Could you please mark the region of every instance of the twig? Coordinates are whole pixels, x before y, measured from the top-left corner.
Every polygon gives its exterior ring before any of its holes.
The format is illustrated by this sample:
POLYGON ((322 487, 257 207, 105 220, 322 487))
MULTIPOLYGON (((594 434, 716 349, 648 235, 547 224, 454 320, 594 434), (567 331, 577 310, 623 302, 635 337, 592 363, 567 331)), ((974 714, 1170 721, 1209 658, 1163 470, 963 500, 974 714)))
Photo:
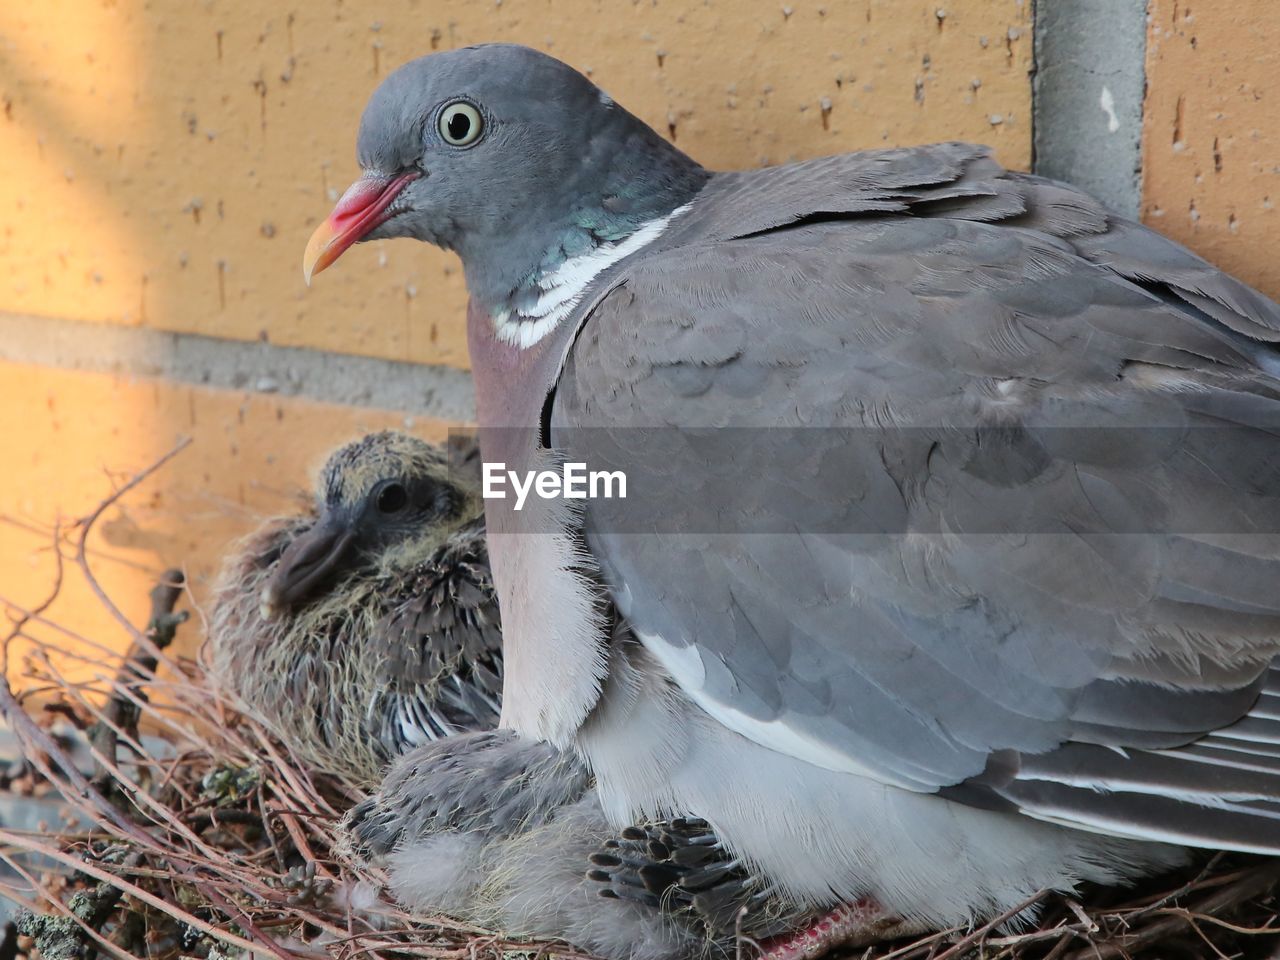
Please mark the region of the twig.
POLYGON ((30 621, 41 616, 57 599, 60 594, 64 578, 64 566, 63 559, 59 546, 61 535, 60 520, 55 522, 52 534, 55 560, 55 572, 54 581, 49 592, 41 602, 29 610, 23 610, 10 604, 6 605, 20 610, 19 616, 15 618, 12 627, 0 643, 0 665, 6 678, 9 674, 9 651, 12 641, 19 636, 30 621))
POLYGON ((5 926, 5 930, 3 940, 0 944, 0 960, 16 960, 18 951, 17 934, 17 930, 14 922, 8 922, 5 926))
MULTIPOLYGON (((137 739, 137 727, 140 714, 136 701, 147 699, 140 685, 153 676, 158 664, 156 656, 141 643, 135 642, 130 648, 118 673, 102 717, 91 733, 91 743, 102 756, 115 759, 118 741, 117 729, 127 731, 133 739, 137 739)), ((150 592, 151 609, 146 632, 156 650, 163 651, 172 643, 178 627, 189 615, 185 612, 174 614, 174 608, 183 591, 185 579, 181 570, 169 569, 163 574, 161 580, 150 592)), ((104 789, 111 781, 111 773, 105 766, 98 765, 91 782, 104 789)))
POLYGON ((1249 927, 1231 923, 1214 916, 1182 908, 1170 908, 1161 909, 1160 914, 1180 916, 1189 923, 1201 922, 1216 926, 1243 935, 1251 936, 1266 935, 1272 935, 1280 933, 1280 928, 1271 926, 1249 927))
POLYGON ((1213 871, 1226 854, 1219 852, 1213 855, 1196 876, 1181 886, 1157 898, 1150 903, 1131 913, 1126 913, 1125 917, 1126 923, 1132 923, 1135 919, 1153 912, 1197 889, 1213 871))
POLYGON ((100 585, 88 561, 87 539, 92 529, 104 512, 189 446, 193 440, 189 437, 181 439, 172 449, 134 476, 100 503, 88 516, 78 521, 80 532, 76 546, 76 561, 91 589, 105 608, 132 637, 136 643, 148 648, 158 661, 165 659, 163 654, 145 634, 134 626, 100 585))
MULTIPOLYGON (((178 916, 182 921, 216 939, 231 945, 254 952, 261 946, 227 931, 218 928, 184 911, 180 914, 173 913, 177 908, 139 886, 94 864, 79 860, 58 849, 1 829, 0 840, 50 859, 115 887, 137 900, 147 904, 160 912, 178 916)), ((279 955, 287 960, 290 955, 282 951, 279 955)))
MULTIPOLYGON (((104 949, 119 960, 135 960, 117 947, 73 911, 59 901, 53 900, 52 904, 59 915, 70 919, 78 928, 81 936, 93 942, 104 949)), ((34 889, 39 889, 39 884, 35 877, 19 863, 9 861, 9 866, 34 889)))
MULTIPOLYGON (((0 679, 0 708, 14 729, 30 743, 39 747, 63 773, 74 793, 63 796, 85 799, 105 824, 110 824, 122 837, 139 844, 142 849, 154 848, 155 839, 125 816, 104 795, 98 784, 85 777, 48 734, 32 721, 13 694, 7 674, 0 679)), ((97 581, 88 562, 87 539, 95 523, 109 507, 155 472, 191 443, 188 437, 103 500, 93 512, 77 524, 80 528, 76 552, 77 564, 100 602, 129 633, 155 664, 166 658, 150 631, 140 631, 130 623, 97 581)), ((216 891, 205 887, 189 868, 178 861, 172 864, 176 873, 187 878, 206 898, 259 940, 258 946, 274 954, 281 960, 290 960, 290 954, 271 938, 258 930, 251 917, 216 891)), ((122 783, 141 800, 149 799, 121 774, 114 762, 116 738, 121 732, 118 724, 104 723, 104 727, 112 728, 109 758, 95 748, 92 752, 99 763, 110 770, 114 782, 122 783)), ((183 921, 221 939, 231 937, 186 912, 183 921)), ((62 568, 59 560, 58 579, 48 599, 33 612, 38 615, 51 605, 61 588, 62 568)), ((9 640, 18 635, 28 618, 23 616, 3 641, 6 658, 9 640)), ((165 593, 153 596, 153 604, 167 602, 171 611, 178 593, 171 600, 165 593)), ((37 767, 49 780, 57 782, 48 764, 37 761, 37 767)), ((165 901, 137 888, 145 902, 163 905, 165 901)))
MULTIPOLYGON (((1165 918, 1147 925, 1129 935, 1121 935, 1107 942, 1099 943, 1089 949, 1076 951, 1066 960, 1113 960, 1130 955, 1139 949, 1186 931, 1191 926, 1192 920, 1185 911, 1159 908, 1165 918)), ((1270 861, 1244 874, 1239 880, 1200 900, 1189 914, 1211 918, 1273 888, 1280 880, 1280 861, 1270 861)), ((1259 932, 1273 932, 1270 928, 1259 932)))
POLYGON ((1050 892, 1046 889, 1042 889, 1025 900, 1009 909, 963 938, 947 950, 937 956, 934 960, 949 960, 960 955, 972 945, 981 941, 988 933, 1019 914, 1033 906, 1050 892))

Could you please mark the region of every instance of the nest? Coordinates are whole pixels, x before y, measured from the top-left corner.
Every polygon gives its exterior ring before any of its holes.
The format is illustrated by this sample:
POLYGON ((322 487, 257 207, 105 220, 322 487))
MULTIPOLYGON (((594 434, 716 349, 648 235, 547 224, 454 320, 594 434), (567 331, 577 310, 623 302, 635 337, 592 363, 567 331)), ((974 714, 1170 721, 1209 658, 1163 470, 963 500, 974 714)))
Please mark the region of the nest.
MULTIPOLYGON (((338 859, 340 816, 361 796, 357 785, 310 769, 239 706, 215 689, 201 661, 175 658, 167 650, 186 617, 173 611, 184 592, 181 572, 168 571, 151 594, 152 614, 145 628, 130 627, 134 642, 113 676, 93 686, 68 681, 56 666, 63 658, 103 660, 111 651, 64 630, 65 649, 44 642, 23 660, 24 689, 40 695, 16 696, 9 684, 8 646, 34 621, 59 629, 43 617, 68 576, 82 576, 111 615, 129 626, 95 578, 84 547, 88 532, 106 509, 172 456, 174 451, 103 501, 90 516, 55 534, 61 564, 47 601, 35 610, 13 610, 0 703, 23 749, 26 765, 2 785, 19 792, 60 795, 69 815, 59 827, 31 834, 0 827, 0 856, 22 882, 0 885, 0 894, 26 908, 0 944, 0 960, 27 955, 47 958, 222 958, 248 952, 279 958, 499 958, 576 953, 567 946, 519 941, 442 918, 409 917, 381 894, 382 878, 338 859), (59 725, 72 727, 71 737, 54 735, 59 725)), ((847 954, 866 960, 955 960, 972 957, 1036 960, 1108 960, 1125 957, 1262 957, 1280 946, 1280 862, 1218 854, 1177 876, 1166 876, 1137 890, 1087 890, 1079 899, 1043 893, 980 928, 957 928, 847 954), (1034 926, 1009 933, 1007 921, 1034 905, 1040 909, 1034 926)), ((737 954, 752 956, 757 945, 743 941, 737 954)))
POLYGON ((516 942, 445 918, 411 918, 380 894, 382 877, 341 863, 335 855, 341 815, 363 795, 356 784, 312 769, 213 683, 202 659, 176 658, 169 647, 188 617, 174 612, 185 591, 181 571, 167 570, 151 593, 151 614, 145 627, 130 625, 96 579, 86 547, 87 535, 105 511, 182 449, 185 443, 128 482, 77 524, 53 531, 59 566, 47 599, 33 610, 11 609, 12 624, 3 638, 6 668, 0 703, 23 751, 24 769, 11 772, 3 786, 20 794, 61 796, 67 815, 57 828, 31 834, 0 827, 0 856, 20 882, 0 881, 0 895, 25 909, 0 946, 2 960, 23 954, 54 960, 100 956, 157 960, 181 957, 219 959, 248 952, 280 959, 332 957, 479 959, 540 952, 540 945, 516 942), (123 656, 44 617, 70 577, 82 577, 111 617, 130 629, 133 647, 123 656), (57 664, 85 660, 105 667, 108 677, 89 685, 66 679, 57 664), (21 636, 34 646, 19 665, 9 662, 8 649, 21 636), (55 644, 25 633, 35 623, 66 640, 55 644), (15 696, 10 680, 20 672, 24 694, 15 696))

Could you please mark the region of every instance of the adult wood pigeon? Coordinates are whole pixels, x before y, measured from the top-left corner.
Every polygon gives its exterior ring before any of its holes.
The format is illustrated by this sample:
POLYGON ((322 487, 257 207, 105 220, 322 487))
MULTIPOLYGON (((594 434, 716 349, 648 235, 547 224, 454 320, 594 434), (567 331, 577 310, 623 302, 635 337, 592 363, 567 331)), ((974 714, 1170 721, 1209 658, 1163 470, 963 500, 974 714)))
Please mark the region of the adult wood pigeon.
POLYGON ((492 566, 505 624, 504 725, 585 755, 615 822, 659 811, 704 817, 729 846, 790 895, 826 907, 873 897, 887 912, 940 925, 1001 914, 1041 889, 1134 877, 1178 862, 1189 845, 1278 854, 1280 846, 1280 503, 1280 306, 1149 229, 1114 216, 1070 186, 1003 170, 983 147, 960 143, 864 152, 749 172, 709 173, 564 64, 525 48, 492 44, 432 55, 402 66, 376 90, 361 120, 357 154, 364 173, 311 238, 303 264, 308 277, 358 240, 413 236, 459 253, 470 293, 468 327, 484 458, 523 473, 569 461, 626 473, 628 498, 487 500, 492 566), (597 582, 631 624, 640 643, 611 646, 597 582))

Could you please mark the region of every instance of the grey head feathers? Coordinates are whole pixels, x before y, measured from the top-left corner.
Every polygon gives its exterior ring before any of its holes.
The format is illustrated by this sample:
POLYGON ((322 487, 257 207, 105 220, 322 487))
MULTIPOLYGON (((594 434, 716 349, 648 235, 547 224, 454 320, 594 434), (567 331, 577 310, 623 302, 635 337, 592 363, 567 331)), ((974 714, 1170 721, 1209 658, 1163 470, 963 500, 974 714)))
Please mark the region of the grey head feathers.
POLYGON ((555 59, 521 46, 492 44, 439 53, 411 61, 388 76, 372 96, 360 123, 357 157, 365 173, 388 179, 408 170, 421 173, 394 199, 392 216, 359 239, 409 236, 458 251, 464 262, 468 287, 475 300, 495 308, 536 284, 539 276, 604 244, 618 242, 649 221, 671 212, 695 194, 710 174, 629 113, 606 97, 583 75, 555 59), (440 122, 442 111, 459 102, 475 109, 481 129, 475 140, 459 147, 446 141, 440 122))
POLYGON ((381 483, 400 481, 448 481, 450 464, 447 451, 411 436, 393 431, 385 431, 367 435, 336 450, 327 460, 321 471, 317 492, 324 508, 359 502, 365 498, 381 483))
POLYGON ((369 435, 337 450, 322 469, 317 489, 316 522, 286 547, 263 591, 264 616, 274 616, 290 605, 299 605, 345 572, 358 568, 410 566, 434 552, 445 538, 474 519, 479 512, 474 491, 450 473, 449 456, 442 450, 408 435, 388 431, 369 435))

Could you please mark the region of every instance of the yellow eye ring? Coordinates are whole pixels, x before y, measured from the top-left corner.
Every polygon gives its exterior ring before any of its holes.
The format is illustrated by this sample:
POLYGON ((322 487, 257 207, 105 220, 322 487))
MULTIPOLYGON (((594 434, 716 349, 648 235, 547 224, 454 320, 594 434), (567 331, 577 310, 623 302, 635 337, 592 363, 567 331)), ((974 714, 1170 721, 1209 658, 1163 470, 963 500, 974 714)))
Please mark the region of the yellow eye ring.
POLYGON ((439 114, 438 129, 443 140, 450 145, 459 147, 471 145, 479 138, 483 130, 483 117, 473 104, 463 101, 456 101, 445 106, 439 114))

